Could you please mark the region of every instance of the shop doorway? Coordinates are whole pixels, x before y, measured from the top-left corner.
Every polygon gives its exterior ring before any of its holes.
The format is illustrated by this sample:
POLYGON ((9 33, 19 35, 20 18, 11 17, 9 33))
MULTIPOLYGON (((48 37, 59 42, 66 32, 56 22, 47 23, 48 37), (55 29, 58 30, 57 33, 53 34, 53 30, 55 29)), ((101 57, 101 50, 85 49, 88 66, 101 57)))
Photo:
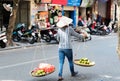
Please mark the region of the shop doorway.
POLYGON ((87 19, 90 18, 92 19, 92 15, 93 15, 92 11, 92 7, 87 7, 86 10, 86 17, 87 19))
POLYGON ((73 19, 73 16, 72 18, 73 14, 74 11, 65 11, 64 15, 68 17, 73 19))
POLYGON ((64 15, 74 20, 73 21, 72 24, 73 22, 73 27, 76 27, 77 20, 76 19, 77 15, 76 17, 76 11, 65 11, 65 14, 64 15))
POLYGON ((0 30, 2 31, 2 26, 3 20, 2 9, 2 4, 0 2, 0 27, 1 29, 0 30))
POLYGON ((76 19, 74 17, 76 16, 74 12, 75 11, 65 11, 64 15, 74 20, 73 21, 73 23, 72 21, 74 27, 76 24, 76 19))
POLYGON ((7 28, 9 23, 10 13, 10 12, 5 10, 3 6, 3 2, 4 3, 8 4, 12 6, 13 4, 13 2, 11 1, 0 1, 0 30, 3 31, 3 28, 7 28))
POLYGON ((19 5, 18 11, 17 15, 16 24, 21 23, 25 23, 26 27, 27 27, 27 29, 30 24, 30 1, 21 1, 19 5))
MULTIPOLYGON (((25 23, 27 27, 30 25, 30 1, 20 1, 20 2, 17 15, 16 24, 21 23, 25 23)), ((0 1, 0 29, 2 32, 3 27, 7 28, 9 23, 10 14, 11 13, 7 11, 3 8, 2 4, 4 3, 9 4, 11 4, 12 7, 13 3, 12 1, 0 1)))

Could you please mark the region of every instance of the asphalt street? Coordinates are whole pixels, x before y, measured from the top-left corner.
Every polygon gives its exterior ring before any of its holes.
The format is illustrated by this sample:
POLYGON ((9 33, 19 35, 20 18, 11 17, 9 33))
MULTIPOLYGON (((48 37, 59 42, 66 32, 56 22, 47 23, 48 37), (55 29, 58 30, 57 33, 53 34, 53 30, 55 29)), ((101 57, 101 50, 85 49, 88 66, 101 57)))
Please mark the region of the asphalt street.
MULTIPOLYGON (((58 76, 58 52, 57 54, 58 48, 58 44, 36 44, 32 46, 26 45, 23 44, 22 47, 20 47, 16 49, 12 49, 1 51, 0 52, 0 81, 57 81, 58 76), (32 77, 30 74, 30 73, 33 69, 39 65, 39 63, 49 63, 54 65, 56 69, 55 72, 49 75, 42 77, 32 77)), ((106 36, 92 36, 92 40, 90 41, 85 42, 73 41, 74 59, 78 59, 83 57, 87 57, 89 59, 93 61, 95 61, 95 66, 91 67, 84 67, 75 65, 75 70, 80 72, 79 73, 76 77, 71 77, 68 65, 68 62, 66 58, 65 61, 63 75, 64 80, 62 81, 120 81, 120 74, 119 76, 120 70, 120 61, 118 56, 116 52, 117 40, 117 35, 114 33, 106 36)))

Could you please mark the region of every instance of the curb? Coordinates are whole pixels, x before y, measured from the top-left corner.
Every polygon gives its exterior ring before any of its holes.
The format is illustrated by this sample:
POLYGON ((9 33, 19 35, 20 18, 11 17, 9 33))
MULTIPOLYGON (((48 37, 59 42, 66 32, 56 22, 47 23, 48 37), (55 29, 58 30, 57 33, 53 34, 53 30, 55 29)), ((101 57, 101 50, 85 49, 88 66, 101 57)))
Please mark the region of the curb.
POLYGON ((18 46, 13 46, 2 48, 0 48, 0 51, 11 50, 12 49, 16 49, 28 47, 32 47, 42 45, 48 45, 45 43, 36 43, 34 44, 18 44, 18 46))
POLYGON ((42 42, 37 42, 33 44, 31 44, 24 42, 19 42, 15 43, 18 45, 16 46, 11 46, 3 48, 0 48, 0 51, 10 50, 14 49, 25 48, 37 46, 44 45, 56 44, 56 42, 54 41, 49 42, 51 43, 44 42, 46 41, 40 41, 42 42))
POLYGON ((13 46, 9 47, 1 48, 0 51, 9 50, 14 49, 23 48, 20 46, 13 46))

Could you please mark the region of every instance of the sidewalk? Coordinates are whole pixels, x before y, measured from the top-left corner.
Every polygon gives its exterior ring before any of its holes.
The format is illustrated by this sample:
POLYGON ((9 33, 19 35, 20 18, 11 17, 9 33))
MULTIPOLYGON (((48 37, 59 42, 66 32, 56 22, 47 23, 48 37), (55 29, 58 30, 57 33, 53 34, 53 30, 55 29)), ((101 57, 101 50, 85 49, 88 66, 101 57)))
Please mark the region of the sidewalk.
MULTIPOLYGON (((26 41, 27 42, 14 42, 18 45, 14 46, 11 46, 3 48, 0 48, 0 51, 8 50, 21 48, 30 47, 43 45, 54 44, 55 44, 55 41, 53 41, 50 43, 44 42, 46 41, 41 40, 41 42, 35 42, 34 44, 30 44, 26 41)), ((115 36, 117 34, 115 33, 111 33, 111 34, 104 36, 102 36, 92 35, 92 41, 95 37, 95 39, 98 38, 99 39, 108 37, 115 36)), ((72 38, 75 40, 76 40, 74 37, 72 38)))
POLYGON ((56 44, 55 41, 50 41, 52 42, 48 43, 43 40, 40 41, 42 42, 36 42, 33 44, 28 43, 27 41, 25 42, 15 42, 16 44, 16 46, 11 46, 3 48, 0 48, 0 51, 11 50, 12 49, 16 49, 28 47, 38 46, 42 45, 55 44, 56 44))
POLYGON ((37 42, 33 44, 30 44, 26 42, 16 42, 16 46, 9 46, 4 48, 0 48, 0 51, 8 50, 21 48, 29 47, 38 46, 44 44, 48 44, 46 43, 37 42))

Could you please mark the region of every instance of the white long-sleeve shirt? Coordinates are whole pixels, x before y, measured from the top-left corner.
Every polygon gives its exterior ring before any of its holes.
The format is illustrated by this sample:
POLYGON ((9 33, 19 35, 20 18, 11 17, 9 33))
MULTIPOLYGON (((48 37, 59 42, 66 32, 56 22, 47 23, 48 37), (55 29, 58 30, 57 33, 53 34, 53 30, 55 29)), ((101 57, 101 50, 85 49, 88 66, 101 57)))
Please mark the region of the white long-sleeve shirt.
POLYGON ((81 39, 82 37, 83 36, 75 32, 73 28, 71 27, 65 27, 67 28, 62 28, 58 29, 58 34, 57 39, 59 42, 59 48, 64 49, 72 49, 71 38, 71 36, 73 36, 77 37, 81 39))

